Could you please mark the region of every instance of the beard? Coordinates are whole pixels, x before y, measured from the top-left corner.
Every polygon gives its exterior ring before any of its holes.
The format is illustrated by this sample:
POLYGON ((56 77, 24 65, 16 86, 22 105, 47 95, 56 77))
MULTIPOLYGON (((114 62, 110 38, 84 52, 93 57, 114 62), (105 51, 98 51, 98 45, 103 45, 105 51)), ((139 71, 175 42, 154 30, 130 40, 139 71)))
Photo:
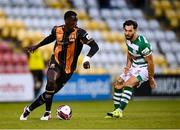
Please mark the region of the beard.
POLYGON ((128 40, 132 40, 133 36, 134 38, 134 33, 132 36, 125 35, 126 39, 128 40))

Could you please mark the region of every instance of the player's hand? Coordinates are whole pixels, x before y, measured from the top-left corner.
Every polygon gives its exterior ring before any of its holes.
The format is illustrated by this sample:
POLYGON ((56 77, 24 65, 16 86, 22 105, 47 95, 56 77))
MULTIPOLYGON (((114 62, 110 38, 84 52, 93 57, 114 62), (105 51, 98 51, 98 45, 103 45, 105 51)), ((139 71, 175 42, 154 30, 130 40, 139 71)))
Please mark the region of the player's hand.
POLYGON ((83 67, 86 69, 89 69, 90 67, 90 63, 87 61, 83 63, 83 67))
POLYGON ((85 56, 83 60, 83 66, 85 69, 89 69, 90 67, 90 57, 89 56, 85 56))
POLYGON ((26 47, 25 46, 24 51, 28 53, 33 53, 38 47, 35 45, 33 46, 26 47))
POLYGON ((150 78, 149 81, 150 86, 153 90, 154 89, 157 87, 157 84, 155 80, 153 79, 155 78, 150 78))

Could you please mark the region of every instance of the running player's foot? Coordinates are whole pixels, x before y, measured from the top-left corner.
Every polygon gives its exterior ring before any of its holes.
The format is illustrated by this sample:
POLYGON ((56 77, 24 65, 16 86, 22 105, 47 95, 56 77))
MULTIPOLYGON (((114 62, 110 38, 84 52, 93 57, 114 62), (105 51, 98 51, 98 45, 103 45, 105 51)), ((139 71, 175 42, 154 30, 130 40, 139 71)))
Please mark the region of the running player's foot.
POLYGON ((114 117, 107 115, 103 118, 108 119, 110 119, 114 117))
POLYGON ((28 109, 28 107, 27 105, 24 109, 24 110, 20 117, 20 120, 27 120, 28 116, 29 116, 30 112, 28 109))
POLYGON ((51 118, 51 112, 47 111, 49 112, 46 111, 42 117, 41 116, 40 120, 50 120, 51 118))
POLYGON ((108 112, 106 117, 104 118, 113 118, 111 117, 120 118, 118 117, 122 118, 123 116, 122 111, 121 111, 118 109, 115 110, 111 112, 108 112))

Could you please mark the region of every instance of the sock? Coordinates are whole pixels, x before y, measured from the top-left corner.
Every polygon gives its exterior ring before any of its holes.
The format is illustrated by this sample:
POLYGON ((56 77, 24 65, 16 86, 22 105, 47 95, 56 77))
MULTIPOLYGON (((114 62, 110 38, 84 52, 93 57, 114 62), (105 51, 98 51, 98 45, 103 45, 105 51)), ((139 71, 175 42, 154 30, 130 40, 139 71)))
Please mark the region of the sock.
POLYGON ((114 97, 113 95, 114 107, 115 109, 119 108, 120 104, 120 101, 122 93, 122 89, 118 89, 114 88, 114 97))
POLYGON ((51 111, 52 102, 54 94, 54 93, 45 92, 46 106, 46 111, 51 111))
POLYGON ((30 114, 31 110, 30 112, 29 107, 27 107, 23 115, 25 117, 26 117, 30 114))
POLYGON ((32 111, 36 108, 44 104, 45 102, 45 93, 41 94, 29 107, 29 110, 32 111))
POLYGON ((119 109, 122 111, 124 110, 132 96, 132 94, 133 88, 128 86, 125 86, 123 90, 122 97, 121 97, 119 109))

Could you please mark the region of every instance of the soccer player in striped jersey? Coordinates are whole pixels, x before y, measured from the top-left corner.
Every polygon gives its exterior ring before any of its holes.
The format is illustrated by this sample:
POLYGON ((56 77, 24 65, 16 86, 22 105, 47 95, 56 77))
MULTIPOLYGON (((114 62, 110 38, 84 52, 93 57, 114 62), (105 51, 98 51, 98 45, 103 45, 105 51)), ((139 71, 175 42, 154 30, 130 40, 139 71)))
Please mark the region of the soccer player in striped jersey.
POLYGON ((44 115, 39 119, 42 120, 50 120, 51 118, 51 108, 54 95, 55 94, 64 87, 65 83, 69 80, 76 69, 78 58, 80 54, 84 44, 88 45, 90 48, 83 60, 83 65, 84 69, 89 69, 90 67, 90 61, 91 57, 95 55, 95 54, 99 49, 98 45, 94 40, 85 30, 80 28, 77 26, 78 18, 76 12, 72 11, 67 11, 64 15, 64 20, 65 24, 59 26, 55 26, 52 30, 50 35, 48 36, 38 44, 31 46, 26 47, 24 51, 32 53, 38 48, 51 43, 55 41, 53 53, 50 60, 47 73, 47 82, 45 90, 40 96, 29 105, 25 107, 23 112, 20 117, 20 120, 27 120, 27 117, 28 119, 30 113, 37 108, 42 105, 45 104, 46 108, 44 115))
POLYGON ((110 112, 107 113, 107 117, 106 115, 105 118, 109 118, 116 117, 116 118, 123 117, 122 113, 132 96, 132 93, 133 87, 138 86, 143 82, 149 80, 150 85, 151 89, 156 87, 156 83, 154 79, 154 66, 152 53, 152 49, 150 44, 144 36, 139 35, 136 33, 138 25, 136 21, 130 20, 126 20, 123 25, 124 33, 125 36, 127 41, 126 43, 128 50, 126 67, 124 68, 124 72, 117 78, 113 85, 114 87, 114 94, 113 98, 114 102, 114 111, 110 112))

